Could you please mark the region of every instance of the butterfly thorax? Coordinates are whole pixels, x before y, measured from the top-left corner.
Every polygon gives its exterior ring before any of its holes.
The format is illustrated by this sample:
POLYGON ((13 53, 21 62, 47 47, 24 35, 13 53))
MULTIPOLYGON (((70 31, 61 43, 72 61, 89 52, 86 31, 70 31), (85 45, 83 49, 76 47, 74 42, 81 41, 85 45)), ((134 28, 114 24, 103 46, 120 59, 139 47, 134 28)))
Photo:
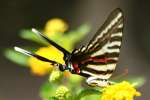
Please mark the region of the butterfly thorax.
POLYGON ((74 71, 76 74, 80 74, 81 71, 78 64, 76 63, 72 63, 72 64, 74 71))
POLYGON ((69 70, 72 74, 80 74, 80 69, 78 64, 76 63, 67 62, 66 65, 66 66, 65 70, 69 70))

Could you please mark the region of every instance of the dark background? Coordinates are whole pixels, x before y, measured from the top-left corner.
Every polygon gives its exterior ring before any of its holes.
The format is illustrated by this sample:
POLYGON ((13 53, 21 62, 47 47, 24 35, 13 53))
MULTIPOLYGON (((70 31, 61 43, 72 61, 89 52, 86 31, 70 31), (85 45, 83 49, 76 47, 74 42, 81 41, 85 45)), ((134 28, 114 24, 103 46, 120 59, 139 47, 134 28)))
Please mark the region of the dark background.
MULTIPOLYGON (((145 85, 139 89, 143 95, 136 100, 149 100, 150 95, 149 94, 150 86, 149 88, 150 83, 149 78, 150 72, 149 74, 150 68, 150 2, 145 0, 85 0, 0 0, 0 41, 1 51, 8 47, 12 47, 15 45, 19 46, 24 45, 31 45, 26 41, 20 39, 18 35, 20 29, 34 27, 39 28, 43 28, 46 21, 51 18, 55 17, 59 17, 65 19, 70 25, 72 29, 85 22, 89 22, 92 26, 92 30, 86 38, 87 38, 83 43, 88 41, 88 40, 96 31, 104 21, 109 13, 114 9, 120 7, 124 11, 125 17, 125 22, 124 37, 121 52, 120 60, 119 65, 116 69, 122 71, 126 68, 130 69, 129 70, 129 75, 133 75, 146 76, 147 80, 145 85)), ((0 61, 0 100, 40 100, 39 93, 39 89, 42 84, 47 80, 47 77, 36 77, 31 75, 28 69, 22 68, 4 58, 3 53, 1 52, 0 61)))

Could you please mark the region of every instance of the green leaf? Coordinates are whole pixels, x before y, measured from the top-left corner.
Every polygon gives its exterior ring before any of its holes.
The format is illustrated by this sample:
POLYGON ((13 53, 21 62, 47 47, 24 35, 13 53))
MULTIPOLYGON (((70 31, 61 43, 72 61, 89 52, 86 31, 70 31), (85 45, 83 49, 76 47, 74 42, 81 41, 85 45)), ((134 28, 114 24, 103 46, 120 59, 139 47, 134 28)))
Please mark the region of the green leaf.
POLYGON ((59 100, 55 97, 53 96, 48 99, 45 100, 59 100))
POLYGON ((11 60, 11 61, 16 63, 22 66, 23 66, 27 67, 28 65, 28 59, 29 57, 20 53, 17 52, 12 49, 9 49, 5 50, 4 54, 7 59, 11 60))
POLYGON ((69 80, 67 81, 71 83, 69 84, 73 84, 80 85, 82 80, 83 80, 83 77, 75 74, 71 74, 67 79, 69 80))
POLYGON ((133 84, 136 88, 140 87, 145 83, 146 79, 144 77, 140 76, 126 76, 128 77, 124 77, 116 80, 111 80, 117 83, 122 81, 125 80, 133 84))
POLYGON ((75 44, 79 42, 89 31, 90 30, 90 26, 88 25, 81 25, 80 27, 74 30, 70 31, 69 32, 64 34, 60 33, 55 34, 51 37, 50 37, 53 41, 57 43, 64 48, 69 51, 72 51, 73 47, 74 49, 75 44))
POLYGON ((100 95, 101 93, 101 91, 94 89, 85 89, 83 90, 77 95, 76 100, 80 100, 82 98, 86 96, 93 95, 100 95))
POLYGON ((130 77, 127 79, 130 83, 134 83, 132 84, 137 88, 142 86, 142 84, 143 86, 146 80, 144 77, 130 77))
MULTIPOLYGON (((44 100, 49 100, 49 98, 50 98, 55 95, 55 91, 57 86, 56 84, 51 84, 52 83, 47 82, 42 85, 40 89, 40 95, 44 100)), ((51 100, 51 99, 50 100, 51 100)))
POLYGON ((21 38, 29 40, 43 45, 48 45, 48 43, 43 39, 39 37, 33 32, 31 30, 25 29, 23 31, 22 29, 19 35, 21 36, 21 38))
POLYGON ((70 40, 72 44, 74 44, 80 41, 90 30, 90 26, 88 25, 81 25, 80 27, 75 30, 69 32, 68 34, 64 35, 64 37, 63 38, 67 40, 70 40))

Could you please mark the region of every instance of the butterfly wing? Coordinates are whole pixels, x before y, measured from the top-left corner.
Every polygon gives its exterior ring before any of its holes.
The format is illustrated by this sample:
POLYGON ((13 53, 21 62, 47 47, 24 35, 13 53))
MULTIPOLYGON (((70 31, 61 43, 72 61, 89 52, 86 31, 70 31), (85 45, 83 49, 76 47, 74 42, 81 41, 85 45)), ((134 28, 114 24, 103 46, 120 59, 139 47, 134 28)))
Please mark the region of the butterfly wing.
POLYGON ((72 57, 71 59, 72 63, 76 63, 79 64, 79 67, 81 71, 81 75, 88 77, 92 76, 101 78, 102 79, 108 79, 111 75, 115 68, 117 63, 120 51, 121 42, 122 38, 123 24, 123 15, 122 11, 118 8, 111 13, 105 22, 95 35, 91 40, 87 46, 82 46, 81 48, 77 49, 72 52, 72 57))
POLYGON ((36 34, 41 37, 45 40, 50 44, 57 48, 59 50, 64 54, 64 61, 65 59, 65 58, 71 55, 67 50, 60 46, 56 43, 43 34, 34 28, 32 28, 32 31, 36 34))

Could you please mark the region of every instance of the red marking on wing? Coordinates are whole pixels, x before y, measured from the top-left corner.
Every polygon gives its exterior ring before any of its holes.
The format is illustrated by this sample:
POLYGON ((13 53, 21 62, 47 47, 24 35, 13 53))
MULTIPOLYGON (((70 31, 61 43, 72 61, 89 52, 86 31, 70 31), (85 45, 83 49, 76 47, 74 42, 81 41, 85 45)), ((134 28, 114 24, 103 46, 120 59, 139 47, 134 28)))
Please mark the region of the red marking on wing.
POLYGON ((100 58, 100 59, 93 57, 91 57, 92 61, 97 62, 108 63, 106 62, 112 61, 112 59, 104 58, 100 58))
POLYGON ((74 63, 72 64, 74 69, 77 74, 80 74, 80 67, 79 69, 78 64, 74 63))
POLYGON ((113 59, 103 58, 89 57, 91 58, 85 59, 87 60, 80 62, 83 64, 89 61, 98 62, 105 63, 113 61, 113 59))

